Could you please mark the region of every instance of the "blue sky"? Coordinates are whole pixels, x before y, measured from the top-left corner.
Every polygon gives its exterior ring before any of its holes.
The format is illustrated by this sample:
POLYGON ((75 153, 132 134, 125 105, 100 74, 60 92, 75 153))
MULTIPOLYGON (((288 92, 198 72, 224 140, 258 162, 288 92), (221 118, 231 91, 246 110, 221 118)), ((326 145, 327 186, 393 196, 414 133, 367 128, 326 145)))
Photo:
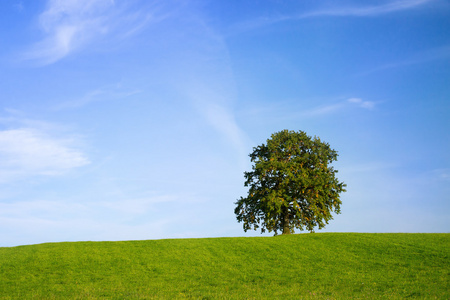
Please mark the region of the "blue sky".
POLYGON ((347 184, 347 192, 342 195, 342 213, 334 217, 324 231, 343 232, 450 232, 450 2, 442 0, 330 1, 229 1, 65 0, 31 1, 7 0, 0 5, 0 247, 47 242, 93 240, 118 240, 261 235, 257 232, 244 232, 234 216, 234 201, 246 194, 243 172, 251 168, 248 154, 273 133, 285 129, 302 130, 327 142, 339 152, 338 178, 347 184))

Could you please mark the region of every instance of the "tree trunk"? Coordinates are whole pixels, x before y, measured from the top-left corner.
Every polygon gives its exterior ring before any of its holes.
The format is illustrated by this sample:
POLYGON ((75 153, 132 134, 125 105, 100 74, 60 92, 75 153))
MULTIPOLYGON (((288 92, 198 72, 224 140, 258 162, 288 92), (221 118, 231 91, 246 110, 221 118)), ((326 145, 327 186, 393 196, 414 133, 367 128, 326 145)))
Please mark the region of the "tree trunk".
POLYGON ((282 224, 283 230, 282 235, 288 234, 292 234, 291 233, 289 226, 289 219, 288 208, 284 207, 282 210, 282 224))

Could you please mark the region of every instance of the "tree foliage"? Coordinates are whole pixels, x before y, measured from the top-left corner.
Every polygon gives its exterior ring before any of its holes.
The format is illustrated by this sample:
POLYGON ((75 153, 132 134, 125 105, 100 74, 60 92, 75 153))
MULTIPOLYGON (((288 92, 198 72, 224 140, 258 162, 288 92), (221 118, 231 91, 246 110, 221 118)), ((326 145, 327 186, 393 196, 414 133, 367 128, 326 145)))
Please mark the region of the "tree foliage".
POLYGON ((246 198, 241 197, 236 203, 235 213, 238 221, 243 223, 244 231, 261 228, 261 232, 267 230, 276 234, 280 231, 284 234, 293 233, 295 228, 312 232, 317 225, 319 229, 324 227, 332 217, 331 212, 340 213, 340 193, 345 191, 345 184, 336 178, 337 171, 330 164, 337 159, 338 154, 327 143, 323 142, 317 137, 312 138, 302 131, 297 132, 284 130, 273 134, 266 144, 255 147, 249 156, 253 164, 251 172, 245 172, 245 186, 250 188, 246 198))

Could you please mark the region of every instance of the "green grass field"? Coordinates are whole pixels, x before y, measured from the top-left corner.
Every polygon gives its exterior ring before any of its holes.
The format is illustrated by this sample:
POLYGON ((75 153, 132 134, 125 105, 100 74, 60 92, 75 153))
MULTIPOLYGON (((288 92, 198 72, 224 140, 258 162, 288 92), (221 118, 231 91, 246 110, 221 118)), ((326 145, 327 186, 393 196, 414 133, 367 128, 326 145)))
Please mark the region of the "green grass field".
POLYGON ((270 237, 191 239, 109 242, 54 243, 6 248, 0 248, 0 299, 194 299, 409 299, 450 299, 450 234, 372 234, 350 233, 317 233, 270 237))

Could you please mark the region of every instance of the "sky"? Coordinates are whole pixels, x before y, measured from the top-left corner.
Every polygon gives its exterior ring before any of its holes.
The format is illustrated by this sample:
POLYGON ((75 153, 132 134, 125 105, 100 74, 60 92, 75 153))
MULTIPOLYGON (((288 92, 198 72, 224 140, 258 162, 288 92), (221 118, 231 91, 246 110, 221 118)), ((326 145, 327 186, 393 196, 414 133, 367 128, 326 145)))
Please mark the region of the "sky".
POLYGON ((446 0, 312 1, 267 0, 229 1, 194 0, 7 0, 0 3, 0 247, 63 241, 103 241, 248 236, 262 236, 259 231, 244 232, 234 213, 236 199, 246 195, 243 172, 252 170, 249 153, 274 133, 285 129, 305 132, 328 143, 340 155, 334 164, 339 180, 347 183, 347 192, 341 195, 341 212, 321 232, 450 232, 450 3, 446 0))

